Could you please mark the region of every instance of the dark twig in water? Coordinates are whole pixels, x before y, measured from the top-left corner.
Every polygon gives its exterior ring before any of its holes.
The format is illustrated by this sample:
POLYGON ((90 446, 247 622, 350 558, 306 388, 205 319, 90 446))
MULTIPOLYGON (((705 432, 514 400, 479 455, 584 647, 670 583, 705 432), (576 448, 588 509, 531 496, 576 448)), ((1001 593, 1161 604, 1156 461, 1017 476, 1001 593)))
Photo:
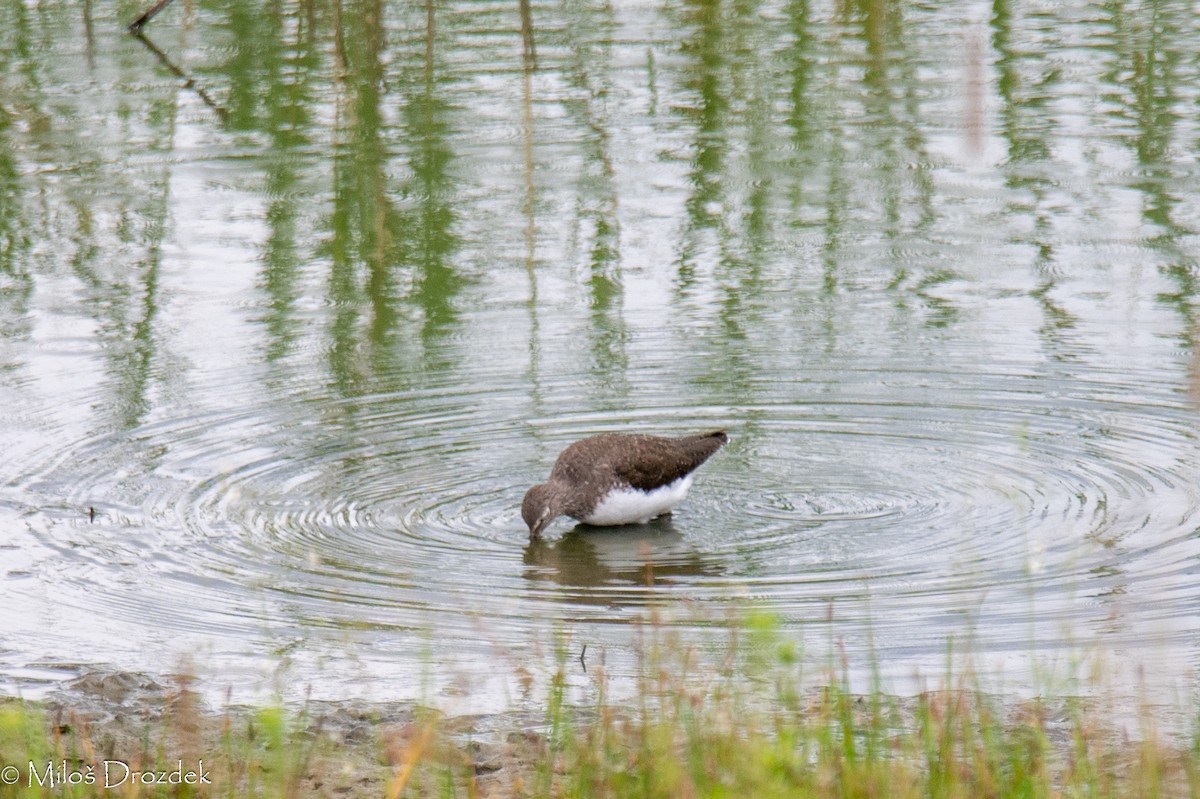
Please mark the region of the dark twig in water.
POLYGON ((586 659, 587 644, 585 643, 582 648, 581 653, 579 657, 579 661, 585 673, 587 669, 585 657, 586 659))
POLYGON ((132 33, 138 33, 149 21, 166 7, 173 0, 159 0, 155 4, 144 12, 127 26, 127 30, 132 33))
POLYGON ((523 48, 523 59, 527 69, 536 68, 537 61, 531 5, 530 0, 518 0, 523 48))
POLYGON ((185 88, 193 90, 202 101, 218 115, 222 122, 228 122, 228 112, 213 100, 209 94, 193 78, 177 65, 164 53, 140 30, 133 30, 131 25, 132 34, 138 39, 152 52, 167 69, 177 76, 183 79, 185 88))

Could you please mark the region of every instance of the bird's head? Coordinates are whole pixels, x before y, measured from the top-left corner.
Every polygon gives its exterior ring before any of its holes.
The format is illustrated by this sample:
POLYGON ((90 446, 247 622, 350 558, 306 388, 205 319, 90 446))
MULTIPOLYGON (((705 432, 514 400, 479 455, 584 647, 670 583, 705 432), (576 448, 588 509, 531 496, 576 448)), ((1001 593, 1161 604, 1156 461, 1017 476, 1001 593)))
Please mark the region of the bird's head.
POLYGON ((522 517, 529 529, 531 539, 539 538, 543 530, 549 523, 563 513, 559 495, 549 483, 543 483, 532 486, 526 493, 522 503, 522 517))

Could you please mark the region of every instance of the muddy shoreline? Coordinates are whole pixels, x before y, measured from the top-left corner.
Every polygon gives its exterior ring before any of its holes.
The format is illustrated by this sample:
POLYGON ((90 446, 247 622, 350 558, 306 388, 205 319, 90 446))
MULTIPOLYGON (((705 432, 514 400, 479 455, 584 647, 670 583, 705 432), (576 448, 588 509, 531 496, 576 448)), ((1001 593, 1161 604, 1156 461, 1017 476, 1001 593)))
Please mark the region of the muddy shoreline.
POLYGON ((5 781, 20 787, 50 789, 81 783, 112 790, 140 777, 142 790, 173 784, 196 785, 200 792, 220 793, 216 786, 253 784, 256 771, 265 773, 285 767, 292 772, 288 791, 298 796, 378 797, 388 793, 405 764, 419 760, 459 772, 475 784, 479 796, 510 796, 528 782, 545 748, 540 719, 521 713, 451 717, 409 702, 314 701, 294 706, 228 705, 216 710, 204 705, 189 676, 176 676, 168 685, 147 675, 120 671, 89 671, 37 701, 0 696, 0 712, 13 708, 45 725, 48 750, 18 763, 8 755, 0 767, 17 768, 16 778, 5 781))
MULTIPOLYGON (((42 700, 0 697, 0 798, 13 784, 37 795, 83 783, 97 788, 74 795, 102 796, 140 780, 130 795, 283 795, 301 797, 443 796, 449 783, 477 797, 550 796, 562 782, 593 779, 594 769, 615 785, 650 746, 666 745, 650 758, 647 774, 673 768, 683 741, 702 746, 717 742, 707 768, 728 769, 773 750, 776 736, 759 728, 762 723, 807 730, 810 742, 833 741, 836 758, 846 756, 825 731, 853 729, 852 739, 875 737, 886 750, 878 764, 910 782, 928 771, 925 737, 930 730, 950 737, 937 757, 962 758, 966 784, 978 787, 1017 768, 1031 768, 1044 786, 1055 791, 1067 783, 1110 788, 1132 774, 1135 785, 1146 773, 1167 789, 1162 795, 1189 796, 1187 785, 1197 774, 1194 741, 1160 733, 1167 716, 1146 716, 1138 726, 1115 722, 1108 704, 1067 696, 1004 700, 968 690, 935 691, 909 698, 853 695, 830 685, 790 696, 788 708, 741 706, 745 719, 730 715, 718 692, 705 698, 682 683, 652 701, 650 711, 603 703, 598 707, 569 707, 551 693, 542 709, 456 717, 410 702, 314 700, 295 704, 206 706, 192 676, 176 675, 160 679, 137 673, 92 670, 68 682, 42 700), (978 735, 982 727, 1000 755, 998 773, 984 764, 982 782, 972 774, 978 753, 960 737, 978 735), (1082 753, 1091 772, 1081 778, 1077 760, 1082 753)), ((800 781, 821 763, 801 748, 781 755, 800 781)))

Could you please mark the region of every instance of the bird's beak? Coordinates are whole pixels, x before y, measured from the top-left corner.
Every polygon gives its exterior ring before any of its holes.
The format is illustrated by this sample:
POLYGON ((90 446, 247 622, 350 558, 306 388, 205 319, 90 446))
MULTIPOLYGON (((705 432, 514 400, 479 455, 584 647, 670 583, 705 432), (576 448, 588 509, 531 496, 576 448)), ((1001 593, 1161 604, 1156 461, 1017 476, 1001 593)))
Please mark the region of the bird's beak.
POLYGON ((553 518, 549 513, 543 513, 541 517, 540 517, 530 530, 530 536, 531 540, 540 538, 542 532, 548 525, 553 518))

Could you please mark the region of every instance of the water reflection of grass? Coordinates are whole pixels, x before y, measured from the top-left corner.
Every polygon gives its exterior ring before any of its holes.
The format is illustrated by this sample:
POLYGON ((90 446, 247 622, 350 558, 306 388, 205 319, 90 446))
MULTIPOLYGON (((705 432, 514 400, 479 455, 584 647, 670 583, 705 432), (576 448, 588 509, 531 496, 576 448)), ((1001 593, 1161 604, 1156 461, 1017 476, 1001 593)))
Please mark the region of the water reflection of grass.
POLYGON ((987 694, 964 658, 940 689, 910 698, 850 691, 845 665, 826 665, 814 677, 805 673, 804 659, 771 615, 752 613, 739 623, 711 666, 663 626, 649 624, 637 698, 619 703, 609 700, 601 673, 594 703, 582 708, 567 703, 568 672, 577 666, 564 650, 557 657, 541 718, 452 719, 418 708, 309 705, 296 711, 273 707, 204 713, 184 680, 160 702, 137 709, 72 711, 16 701, 0 704, 0 797, 53 796, 283 796, 775 797, 1119 797, 1200 796, 1200 729, 1187 738, 1162 735, 1154 709, 1145 704, 1131 732, 1104 696, 1085 701, 1062 692, 1026 702, 987 694), (124 768, 154 777, 105 789, 105 762, 125 764, 108 772, 120 776, 124 768))

